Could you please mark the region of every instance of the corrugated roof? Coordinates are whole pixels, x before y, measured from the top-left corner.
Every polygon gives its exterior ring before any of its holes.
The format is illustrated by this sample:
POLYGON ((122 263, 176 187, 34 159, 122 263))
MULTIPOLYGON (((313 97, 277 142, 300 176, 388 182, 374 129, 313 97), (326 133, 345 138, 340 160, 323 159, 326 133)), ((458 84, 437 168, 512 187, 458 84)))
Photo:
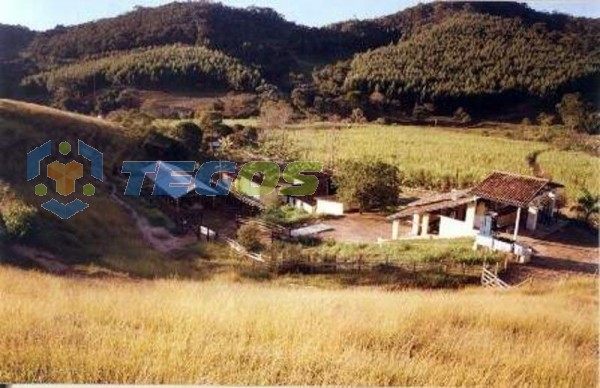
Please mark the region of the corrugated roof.
POLYGON ((494 172, 470 191, 473 195, 493 201, 519 207, 526 207, 545 189, 550 189, 558 185, 551 184, 550 180, 528 176, 501 172, 494 172))
POLYGON ((468 195, 470 190, 453 190, 453 191, 445 193, 436 194, 425 197, 410 203, 409 206, 419 206, 426 205, 438 202, 447 201, 454 199, 464 198, 468 195))
POLYGON ((458 191, 431 196, 410 203, 406 208, 395 214, 387 218, 391 220, 399 219, 409 217, 415 214, 422 214, 445 209, 449 209, 473 202, 476 199, 466 190, 462 191, 458 191))

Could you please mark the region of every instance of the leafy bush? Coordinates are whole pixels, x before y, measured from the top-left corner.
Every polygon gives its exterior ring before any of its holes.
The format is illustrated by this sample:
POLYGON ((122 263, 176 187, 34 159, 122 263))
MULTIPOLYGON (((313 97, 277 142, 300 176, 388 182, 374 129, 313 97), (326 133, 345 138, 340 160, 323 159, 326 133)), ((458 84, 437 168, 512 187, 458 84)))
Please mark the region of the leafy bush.
POLYGON ((198 152, 202 144, 203 134, 201 129, 195 123, 188 121, 184 121, 179 123, 171 130, 170 135, 172 138, 180 142, 190 153, 194 154, 198 152))
POLYGON ((471 116, 461 107, 459 107, 454 113, 453 118, 454 116, 454 119, 464 124, 469 124, 472 120, 471 116))
POLYGON ((576 211, 579 215, 582 220, 587 223, 591 221, 592 217, 600 213, 600 195, 595 195, 590 192, 587 188, 583 188, 580 196, 578 197, 576 205, 572 207, 572 210, 576 211))
POLYGON ((37 209, 13 198, 9 200, 4 200, 0 206, 0 225, 1 223, 0 234, 5 232, 5 237, 12 238, 20 238, 26 236, 31 231, 35 217, 37 213, 37 209))
POLYGON ((555 124, 556 120, 556 116, 553 115, 545 112, 541 112, 537 117, 537 121, 539 125, 544 126, 551 126, 555 124))
POLYGON ((260 111, 260 122, 262 126, 268 129, 281 129, 287 124, 291 122, 294 112, 292 107, 286 102, 282 100, 276 101, 269 100, 262 104, 260 111))
POLYGON ((263 216, 267 221, 281 225, 286 225, 284 226, 292 225, 296 223, 301 222, 311 217, 305 210, 290 205, 286 205, 282 207, 272 207, 266 210, 263 216))
POLYGON ((264 249, 264 245, 260 239, 261 229, 258 223, 251 221, 241 226, 237 232, 237 241, 244 247, 249 251, 254 252, 258 252, 264 249))
POLYGON ((572 94, 565 94, 560 102, 556 107, 559 114, 564 125, 570 129, 591 134, 595 134, 600 133, 599 120, 598 116, 593 111, 592 107, 581 99, 581 95, 577 92, 572 94))
POLYGON ((367 120, 364 114, 362 109, 358 108, 352 109, 352 113, 350 117, 350 122, 358 124, 361 124, 367 122, 367 120))
POLYGON ((395 166, 382 162, 369 162, 345 161, 336 169, 336 173, 334 178, 338 188, 337 194, 342 201, 348 204, 357 204, 360 212, 373 208, 380 208, 397 204, 400 189, 401 179, 399 169, 395 166))
POLYGON ((235 147, 242 147, 252 145, 256 145, 258 141, 259 136, 258 131, 255 127, 247 126, 246 127, 240 126, 234 126, 232 135, 230 135, 230 139, 235 147))

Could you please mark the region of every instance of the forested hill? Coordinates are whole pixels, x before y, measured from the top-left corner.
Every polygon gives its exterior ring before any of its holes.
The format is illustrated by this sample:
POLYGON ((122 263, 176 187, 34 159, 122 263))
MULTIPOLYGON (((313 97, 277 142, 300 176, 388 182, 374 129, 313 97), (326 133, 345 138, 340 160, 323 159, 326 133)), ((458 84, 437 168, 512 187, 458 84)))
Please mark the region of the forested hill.
POLYGON ((529 27, 521 18, 504 18, 479 14, 461 13, 394 45, 384 47, 356 56, 351 63, 344 85, 345 90, 358 90, 368 95, 380 90, 387 98, 414 101, 419 100, 443 103, 453 101, 460 105, 471 105, 484 102, 486 98, 509 97, 522 100, 541 99, 559 96, 572 89, 582 89, 594 79, 600 68, 600 28, 581 29, 576 33, 561 33, 540 22, 529 27))
POLYGON ((277 88, 301 110, 325 114, 347 114, 358 107, 370 113, 412 108, 415 104, 431 104, 478 109, 475 105, 514 104, 527 98, 545 106, 553 106, 563 93, 578 91, 585 93, 596 88, 600 72, 598 43, 600 32, 600 20, 537 12, 520 3, 440 2, 419 5, 382 18, 346 21, 321 28, 312 28, 289 22, 271 8, 235 8, 207 1, 170 4, 153 8, 139 7, 123 15, 69 27, 60 26, 44 32, 33 32, 21 27, 0 25, 0 96, 10 97, 43 99, 60 106, 60 101, 84 98, 92 76, 93 89, 123 87, 172 89, 185 88, 252 91, 254 87, 271 90, 277 88))

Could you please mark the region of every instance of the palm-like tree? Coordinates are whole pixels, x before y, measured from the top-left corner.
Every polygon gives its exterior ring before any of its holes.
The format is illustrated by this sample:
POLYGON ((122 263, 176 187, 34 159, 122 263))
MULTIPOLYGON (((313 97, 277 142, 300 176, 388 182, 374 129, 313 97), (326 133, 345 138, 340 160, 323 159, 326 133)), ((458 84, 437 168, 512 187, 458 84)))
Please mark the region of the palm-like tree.
POLYGON ((577 201, 577 205, 573 206, 571 210, 577 211, 582 217, 585 222, 588 222, 591 216, 600 212, 600 195, 595 195, 590 192, 587 188, 582 189, 582 194, 577 201))

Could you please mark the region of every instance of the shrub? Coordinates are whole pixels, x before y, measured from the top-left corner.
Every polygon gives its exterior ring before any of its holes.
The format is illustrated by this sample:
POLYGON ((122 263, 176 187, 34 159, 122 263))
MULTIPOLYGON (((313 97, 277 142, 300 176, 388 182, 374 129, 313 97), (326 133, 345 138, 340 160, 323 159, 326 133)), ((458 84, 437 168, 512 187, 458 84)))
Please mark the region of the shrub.
POLYGON ((400 173, 397 167, 383 162, 371 162, 343 161, 336 171, 335 180, 338 187, 338 195, 340 199, 346 203, 350 204, 354 203, 358 204, 360 212, 367 209, 378 208, 397 204, 401 181, 400 173))
POLYGON ((178 123, 174 129, 170 133, 171 137, 179 142, 192 153, 196 153, 200 148, 202 144, 202 136, 203 138, 202 130, 197 125, 192 122, 188 121, 183 121, 185 122, 178 123))
POLYGON ((237 241, 244 247, 249 251, 254 252, 258 252, 264 249, 264 246, 260 239, 261 229, 258 223, 251 221, 241 226, 237 232, 237 241))
POLYGON ((97 95, 95 102, 95 111, 99 114, 105 114, 115 110, 119 108, 119 99, 120 91, 117 89, 106 89, 101 92, 97 95))
POLYGON ((239 125, 235 125, 233 129, 233 134, 229 137, 234 147, 242 147, 250 145, 256 145, 258 141, 258 130, 254 127, 243 127, 239 125))
POLYGON ((556 117, 557 116, 543 112, 537 116, 537 121, 539 125, 544 126, 551 126, 555 124, 556 122, 556 117))
POLYGON ((600 116, 593 112, 591 105, 582 100, 580 93, 574 93, 572 94, 565 94, 560 102, 556 107, 559 114, 564 125, 568 127, 569 129, 590 134, 596 134, 600 133, 600 116))
POLYGON ((129 88, 126 88, 121 91, 117 98, 117 102, 120 107, 127 109, 136 109, 140 107, 141 103, 141 99, 137 90, 129 88))
POLYGON ((274 101, 268 100, 261 106, 259 119, 262 126, 269 129, 281 129, 287 124, 291 122, 294 112, 292 107, 284 101, 274 101))
POLYGON ((196 112, 196 117, 199 121, 200 126, 205 130, 216 130, 218 126, 222 124, 223 120, 223 116, 222 112, 214 110, 212 111, 207 111, 201 110, 196 112))
POLYGON ((352 113, 350 117, 350 121, 353 123, 360 124, 367 122, 367 120, 361 108, 356 108, 352 110, 352 113))
POLYGON ((389 121, 386 117, 380 117, 375 120, 375 122, 376 124, 381 125, 389 125, 390 122, 389 121))
POLYGON ((577 200, 577 205, 573 206, 572 210, 576 211, 579 215, 582 221, 589 223, 594 215, 600 213, 600 195, 595 195, 590 192, 587 188, 583 188, 581 194, 577 200))
POLYGON ((454 113, 453 118, 454 116, 454 119, 464 124, 469 124, 472 120, 471 116, 461 107, 459 107, 454 113))
POLYGON ((290 205, 285 205, 281 207, 278 206, 272 207, 266 210, 264 217, 267 221, 281 225, 289 226, 307 219, 310 218, 310 214, 304 210, 290 205))
POLYGON ((2 228, 0 228, 0 233, 4 232, 6 237, 19 238, 26 236, 32 229, 34 219, 37 213, 37 209, 22 202, 14 199, 3 201, 0 210, 2 228))

